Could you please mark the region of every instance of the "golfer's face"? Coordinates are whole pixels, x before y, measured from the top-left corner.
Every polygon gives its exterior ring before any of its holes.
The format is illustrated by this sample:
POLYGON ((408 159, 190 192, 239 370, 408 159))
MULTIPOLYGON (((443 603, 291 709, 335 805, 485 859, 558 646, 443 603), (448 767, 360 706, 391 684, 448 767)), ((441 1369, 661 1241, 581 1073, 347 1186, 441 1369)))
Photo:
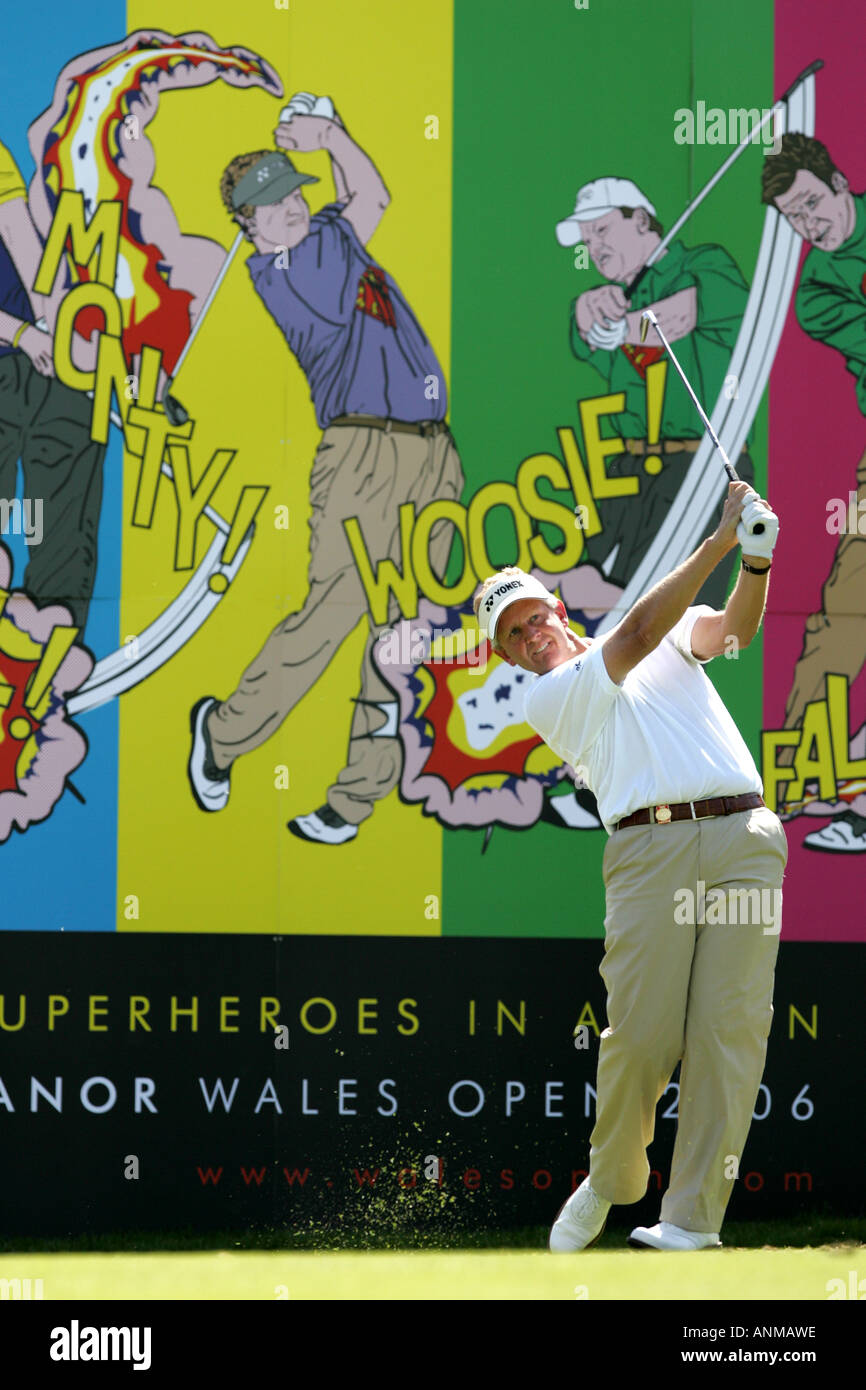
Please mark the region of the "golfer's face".
POLYGON ((310 224, 309 209, 300 189, 297 189, 278 202, 260 206, 256 210, 256 227, 258 234, 275 245, 284 246, 290 249, 299 244, 308 233, 310 224))
POLYGON ((848 202, 844 196, 845 188, 837 193, 814 174, 805 170, 799 170, 791 187, 786 193, 776 198, 775 203, 798 235, 817 248, 827 252, 836 250, 850 234, 848 202))
POLYGON ((507 660, 525 670, 538 674, 542 674, 565 661, 574 653, 566 634, 567 630, 556 612, 539 599, 528 598, 515 601, 505 609, 497 624, 496 643, 507 660))
POLYGON ((596 269, 609 281, 627 283, 641 266, 648 250, 641 236, 636 217, 625 218, 618 208, 603 216, 592 221, 581 221, 580 226, 589 255, 596 269))

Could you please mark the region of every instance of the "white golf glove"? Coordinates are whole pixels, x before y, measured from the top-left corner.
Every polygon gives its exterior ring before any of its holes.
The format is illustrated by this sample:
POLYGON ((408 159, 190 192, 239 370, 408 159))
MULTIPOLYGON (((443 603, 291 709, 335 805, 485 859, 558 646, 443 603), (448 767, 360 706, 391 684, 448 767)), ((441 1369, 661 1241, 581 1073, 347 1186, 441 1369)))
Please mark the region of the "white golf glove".
POLYGON ((294 95, 280 113, 280 122, 289 122, 294 115, 310 115, 322 117, 329 119, 336 119, 333 103, 328 96, 317 97, 310 93, 300 92, 294 95))
POLYGON ((605 318, 603 325, 594 320, 587 335, 587 340, 592 347, 610 351, 617 349, 624 342, 628 332, 627 320, 624 316, 622 319, 612 320, 605 318))
POLYGON ((779 519, 766 502, 755 493, 748 497, 743 509, 736 533, 737 539, 744 553, 752 556, 771 559, 779 531, 779 519), (757 524, 763 524, 763 530, 755 535, 754 528, 757 524))

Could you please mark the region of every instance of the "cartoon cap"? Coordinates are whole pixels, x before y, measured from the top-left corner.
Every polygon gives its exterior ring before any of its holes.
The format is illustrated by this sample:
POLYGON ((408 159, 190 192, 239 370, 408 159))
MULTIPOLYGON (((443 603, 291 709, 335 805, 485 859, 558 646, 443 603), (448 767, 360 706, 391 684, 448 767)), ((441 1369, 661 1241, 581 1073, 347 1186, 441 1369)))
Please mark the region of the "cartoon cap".
POLYGON ((247 170, 232 192, 232 204, 235 210, 246 204, 256 206, 272 204, 280 201, 302 184, 320 181, 315 177, 299 172, 285 154, 275 152, 261 158, 247 170))
POLYGON ((572 246, 583 241, 580 221, 590 221, 605 216, 615 208, 627 207, 632 208, 643 207, 654 217, 656 210, 639 188, 630 180, 608 176, 589 182, 580 189, 577 195, 574 214, 556 225, 556 233, 559 243, 564 246, 572 246))

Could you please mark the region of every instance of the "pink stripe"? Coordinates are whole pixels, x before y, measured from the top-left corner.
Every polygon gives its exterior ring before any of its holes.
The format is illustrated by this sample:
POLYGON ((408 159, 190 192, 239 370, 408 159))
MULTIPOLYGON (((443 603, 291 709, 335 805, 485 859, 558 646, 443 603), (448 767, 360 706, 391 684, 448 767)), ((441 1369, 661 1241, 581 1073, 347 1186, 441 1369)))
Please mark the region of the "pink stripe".
MULTIPOLYGON (((866 446, 866 422, 857 405, 853 380, 840 354, 806 336, 797 323, 792 302, 770 380, 769 496, 783 523, 765 629, 764 728, 781 728, 794 665, 801 651, 805 616, 820 609, 822 586, 830 572, 838 538, 826 532, 826 503, 832 497, 846 498, 855 484, 856 465, 866 446)), ((775 92, 781 92, 813 59, 822 58, 826 65, 816 78, 816 134, 857 193, 866 185, 861 119, 863 38, 866 30, 861 0, 837 0, 829 7, 810 0, 775 0, 775 92)), ((787 824, 790 855, 785 884, 786 906, 783 936, 793 939, 866 940, 862 895, 866 855, 822 855, 802 848, 803 836, 827 824, 824 819, 801 817, 787 824)), ((861 673, 852 694, 852 726, 855 730, 866 716, 866 679, 861 673)))

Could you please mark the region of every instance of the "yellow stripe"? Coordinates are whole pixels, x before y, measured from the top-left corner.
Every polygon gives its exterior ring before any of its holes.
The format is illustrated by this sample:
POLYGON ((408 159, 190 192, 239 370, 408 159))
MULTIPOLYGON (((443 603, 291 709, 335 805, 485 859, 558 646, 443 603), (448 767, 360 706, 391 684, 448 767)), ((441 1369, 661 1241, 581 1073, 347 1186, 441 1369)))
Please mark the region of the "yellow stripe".
MULTIPOLYGON (((121 699, 118 852, 119 929, 439 935, 442 919, 424 916, 428 897, 441 898, 442 830, 392 792, 349 844, 333 848, 303 844, 285 829, 288 818, 318 808, 344 762, 364 640, 363 625, 345 642, 320 681, 268 742, 234 767, 230 805, 220 814, 206 816, 195 807, 187 786, 188 710, 201 694, 229 695, 277 622, 302 605, 307 590, 309 474, 319 435, 304 376, 250 285, 240 253, 183 370, 176 393, 185 403, 208 402, 194 434, 194 476, 199 477, 214 448, 237 447, 238 457, 214 497, 216 507, 230 516, 241 484, 269 484, 252 551, 229 595, 200 632, 169 665, 121 699), (290 507, 290 532, 274 529, 274 506, 290 507), (139 897, 139 916, 126 920, 122 904, 130 894, 139 897), (289 767, 289 790, 275 789, 275 767, 289 767)), ((239 43, 268 58, 283 78, 287 99, 297 90, 331 95, 349 132, 369 154, 386 180, 393 201, 369 247, 408 298, 446 371, 450 368, 452 7, 408 6, 401 0, 320 0, 314 5, 238 7, 234 0, 184 7, 189 28, 203 28, 219 43, 239 43), (438 117, 439 140, 425 139, 425 119, 438 117)), ((242 91, 218 82, 205 89, 166 95, 150 131, 157 153, 156 185, 169 195, 183 230, 231 244, 233 230, 219 200, 218 176, 234 154, 270 146, 281 103, 257 89, 242 91)), ((129 527, 139 468, 128 455, 125 477, 121 638, 142 631, 189 577, 171 572, 177 508, 169 484, 162 484, 152 532, 129 527)), ((137 1, 128 8, 128 29, 156 26, 174 32, 178 4, 137 1)), ((312 210, 333 198, 327 156, 297 156, 298 167, 322 179, 309 193, 312 210)), ((196 558, 213 533, 202 521, 196 558)))

